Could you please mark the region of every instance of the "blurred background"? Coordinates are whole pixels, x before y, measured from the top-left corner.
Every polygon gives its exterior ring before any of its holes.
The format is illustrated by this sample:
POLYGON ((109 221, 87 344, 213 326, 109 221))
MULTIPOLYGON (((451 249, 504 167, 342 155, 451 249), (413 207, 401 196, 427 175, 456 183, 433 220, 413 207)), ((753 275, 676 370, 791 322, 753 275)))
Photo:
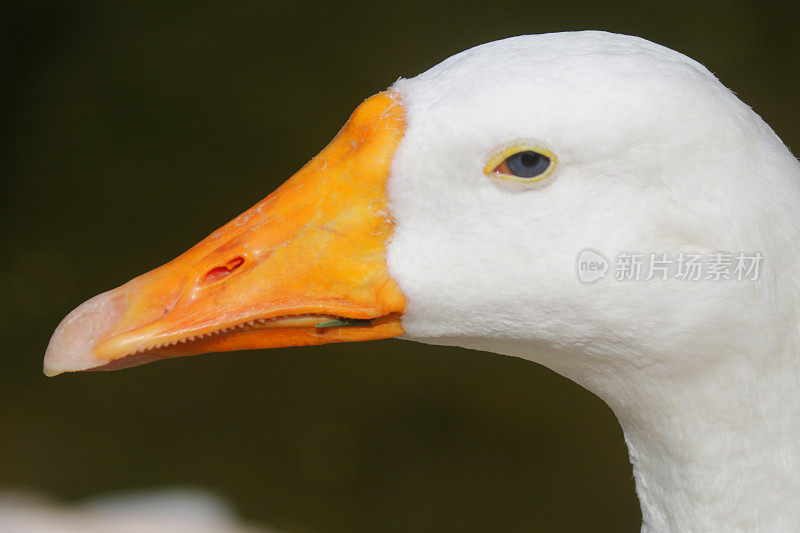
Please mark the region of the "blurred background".
POLYGON ((73 0, 69 2, 4 2, 0 10, 0 258, 0 489, 41 492, 65 504, 112 492, 195 486, 220 495, 246 520, 290 532, 407 531, 639 531, 640 514, 622 433, 610 410, 589 392, 535 364, 491 354, 393 341, 199 356, 110 373, 42 377, 41 362, 49 337, 62 316, 82 301, 167 261, 272 191, 327 143, 361 100, 466 48, 511 35, 581 29, 600 29, 639 35, 686 53, 706 65, 769 122, 790 147, 800 147, 798 3, 727 1, 645 3, 637 1, 401 2, 94 2, 73 0))

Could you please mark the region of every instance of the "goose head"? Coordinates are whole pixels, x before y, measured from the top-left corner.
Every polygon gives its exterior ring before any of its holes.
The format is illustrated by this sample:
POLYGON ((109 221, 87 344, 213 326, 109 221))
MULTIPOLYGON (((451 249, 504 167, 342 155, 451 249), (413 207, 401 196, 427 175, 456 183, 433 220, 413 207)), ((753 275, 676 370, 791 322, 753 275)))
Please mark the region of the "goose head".
MULTIPOLYGON (((761 481, 741 481, 769 473, 790 496, 798 487, 797 473, 785 475, 755 462, 734 473, 718 466, 723 456, 748 457, 762 441, 731 442, 736 430, 770 433, 784 452, 792 439, 778 429, 799 410, 785 395, 797 390, 796 344, 798 225, 793 213, 800 200, 798 163, 771 129, 703 66, 681 54, 639 38, 597 31, 515 37, 470 49, 365 101, 331 144, 279 190, 174 261, 79 306, 56 329, 45 358, 45 372, 120 368, 167 357, 214 351, 399 337, 423 342, 466 347, 530 359, 571 378, 603 398, 620 418, 634 463, 645 523, 655 527, 713 525, 716 518, 748 523, 735 506, 757 497, 761 481), (650 276, 645 263, 639 280, 616 280, 620 254, 698 254, 706 263, 717 252, 763 257, 759 272, 744 279, 679 279, 674 272, 650 276), (580 278, 580 256, 587 252, 608 271, 590 284, 580 278), (710 512, 716 500, 727 503, 710 512)), ((761 510, 781 505, 774 495, 761 510)), ((798 461, 776 452, 776 462, 798 461)))
POLYGON ((770 262, 794 261, 796 226, 790 214, 798 198, 797 163, 771 129, 700 64, 676 52, 638 38, 593 32, 518 37, 488 44, 454 56, 414 79, 398 81, 393 88, 402 98, 409 126, 396 153, 388 188, 395 228, 387 263, 408 301, 402 323, 408 338, 522 356, 544 364, 581 383, 614 405, 635 385, 651 386, 647 378, 684 380, 685 376, 712 371, 720 354, 738 351, 755 352, 746 345, 775 342, 763 337, 781 322, 774 314, 776 304, 791 287, 776 279, 794 269, 770 262), (678 279, 623 282, 614 280, 614 258, 629 251, 675 258, 683 251, 710 255, 717 251, 762 253, 767 274, 745 283, 687 282, 678 279), (521 152, 546 154, 552 167, 528 180, 495 170, 497 162, 521 152), (575 272, 581 251, 589 249, 606 257, 611 271, 594 283, 582 283, 575 272))

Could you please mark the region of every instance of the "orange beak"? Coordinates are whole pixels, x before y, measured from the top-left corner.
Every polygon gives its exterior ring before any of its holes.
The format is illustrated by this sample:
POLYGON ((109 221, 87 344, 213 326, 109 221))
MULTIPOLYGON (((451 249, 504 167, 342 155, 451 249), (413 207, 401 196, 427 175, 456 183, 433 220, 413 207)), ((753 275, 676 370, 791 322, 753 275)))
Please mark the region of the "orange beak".
POLYGON ((334 141, 275 192, 176 259, 121 286, 89 300, 70 313, 56 329, 45 354, 44 371, 48 375, 81 370, 110 370, 138 365, 158 359, 212 352, 391 338, 403 333, 400 318, 405 309, 405 297, 386 269, 386 247, 393 225, 388 211, 386 188, 392 156, 404 132, 404 112, 398 96, 385 91, 368 99, 359 106, 334 141))

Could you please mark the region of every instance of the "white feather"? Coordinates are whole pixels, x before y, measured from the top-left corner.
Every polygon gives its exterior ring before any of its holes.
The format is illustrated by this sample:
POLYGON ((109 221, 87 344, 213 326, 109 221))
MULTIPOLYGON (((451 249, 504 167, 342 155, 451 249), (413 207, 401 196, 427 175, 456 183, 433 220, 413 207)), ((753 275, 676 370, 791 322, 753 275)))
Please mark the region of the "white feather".
POLYGON ((164 490, 108 496, 69 506, 57 504, 40 496, 18 493, 0 493, 0 530, 4 533, 234 533, 268 533, 274 531, 244 524, 237 520, 226 504, 208 493, 194 489, 164 489, 164 490))
POLYGON ((428 343, 456 345, 526 358, 550 367, 599 395, 617 414, 628 444, 643 512, 643 530, 670 531, 799 530, 800 524, 800 378, 798 374, 798 316, 800 165, 767 124, 700 64, 676 52, 639 38, 598 32, 579 32, 518 37, 487 44, 458 54, 413 79, 401 79, 392 87, 401 95, 407 114, 407 130, 393 161, 389 190, 396 230, 388 252, 389 269, 409 300, 404 322, 407 338, 428 343), (760 281, 661 281, 581 283, 575 275, 575 257, 587 246, 611 254, 626 251, 665 252, 726 250, 763 253, 765 271, 760 281), (548 148, 559 157, 556 171, 537 186, 504 182, 485 176, 483 167, 500 149, 521 141, 548 148))

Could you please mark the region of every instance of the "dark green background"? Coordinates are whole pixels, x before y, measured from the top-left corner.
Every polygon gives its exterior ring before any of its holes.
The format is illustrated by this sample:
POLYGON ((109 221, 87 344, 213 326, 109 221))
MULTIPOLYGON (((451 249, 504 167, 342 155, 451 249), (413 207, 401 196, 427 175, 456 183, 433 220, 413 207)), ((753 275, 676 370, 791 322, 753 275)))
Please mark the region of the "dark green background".
POLYGON ((775 128, 789 146, 800 147, 797 8, 763 2, 526 1, 522 2, 378 2, 353 4, 276 2, 26 2, 0 7, 1 159, 0 248, 0 487, 29 488, 69 501, 103 492, 196 484, 225 495, 246 518, 292 531, 421 531, 638 530, 639 512, 621 432, 608 408, 589 393, 535 364, 496 355, 392 341, 204 356, 155 364, 118 373, 42 377, 41 359, 52 330, 63 315, 85 299, 167 261, 270 192, 326 144, 362 99, 467 47, 510 35, 587 28, 637 34, 685 52, 707 65, 775 128))

